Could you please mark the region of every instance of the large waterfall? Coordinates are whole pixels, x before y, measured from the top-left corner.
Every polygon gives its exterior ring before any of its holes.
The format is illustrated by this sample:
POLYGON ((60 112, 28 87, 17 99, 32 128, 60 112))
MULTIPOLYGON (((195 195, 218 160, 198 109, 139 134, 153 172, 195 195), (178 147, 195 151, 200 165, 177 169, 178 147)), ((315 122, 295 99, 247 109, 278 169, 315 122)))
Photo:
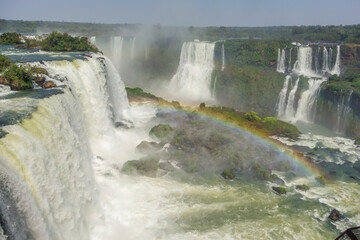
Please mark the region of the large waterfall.
POLYGON ((214 53, 215 43, 203 42, 187 42, 183 44, 181 51, 180 62, 177 70, 170 83, 170 91, 176 99, 185 102, 189 102, 212 101, 211 80, 212 73, 214 66, 214 53))
POLYGON ((222 62, 221 71, 224 71, 225 69, 225 51, 224 42, 222 45, 221 52, 222 58, 222 62))
MULTIPOLYGON (((278 101, 276 108, 278 117, 284 120, 294 122, 300 121, 307 122, 312 122, 313 118, 313 109, 322 83, 327 80, 327 77, 331 74, 340 74, 340 45, 338 45, 335 63, 332 66, 333 60, 333 49, 323 45, 323 48, 317 47, 314 52, 313 47, 307 46, 300 46, 296 47, 297 53, 297 58, 294 64, 293 68, 291 68, 291 59, 289 61, 289 66, 286 68, 285 63, 285 49, 278 49, 278 58, 277 71, 284 73, 286 69, 288 74, 285 78, 282 90, 279 94, 278 101), (299 88, 299 81, 306 81, 307 89, 299 88), (293 79, 297 79, 295 83, 293 83, 293 79)), ((290 47, 289 52, 289 58, 291 58, 292 50, 290 47)))
MULTIPOLYGON (((31 118, 24 119, 20 124, 2 127, 8 134, 0 140, 0 194, 4 197, 0 199, 1 214, 12 222, 2 221, 1 226, 0 236, 4 233, 12 239, 90 239, 93 229, 92 224, 99 207, 95 185, 95 178, 91 161, 96 156, 104 160, 110 154, 115 134, 115 126, 120 121, 129 122, 128 112, 129 108, 123 82, 110 61, 102 56, 92 55, 90 59, 84 60, 45 62, 46 68, 51 77, 62 76, 63 83, 68 86, 64 88, 62 92, 44 99, 38 100, 36 111, 31 114, 31 118), (8 203, 7 210, 1 206, 8 203), (6 194, 6 189, 11 190, 6 194)), ((17 104, 18 100, 8 99, 6 104, 10 106, 17 104)), ((24 104, 29 103, 28 96, 18 99, 24 104)))

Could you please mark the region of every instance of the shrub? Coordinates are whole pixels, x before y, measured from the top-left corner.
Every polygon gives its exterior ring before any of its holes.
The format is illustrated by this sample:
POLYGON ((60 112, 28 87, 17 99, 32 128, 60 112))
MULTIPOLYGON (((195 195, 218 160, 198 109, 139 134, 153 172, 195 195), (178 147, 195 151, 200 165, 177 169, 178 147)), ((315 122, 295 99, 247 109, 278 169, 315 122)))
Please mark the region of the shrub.
POLYGON ((0 36, 0 44, 7 45, 13 45, 20 44, 21 42, 21 35, 17 33, 13 32, 11 33, 5 33, 0 36))
POLYGON ((98 49, 91 44, 86 37, 73 37, 66 33, 64 33, 52 32, 46 39, 42 41, 41 45, 41 49, 47 51, 85 51, 98 52, 98 49))
POLYGON ((247 113, 243 116, 248 120, 251 121, 257 121, 262 120, 260 119, 262 118, 257 115, 259 114, 253 111, 251 111, 247 113))

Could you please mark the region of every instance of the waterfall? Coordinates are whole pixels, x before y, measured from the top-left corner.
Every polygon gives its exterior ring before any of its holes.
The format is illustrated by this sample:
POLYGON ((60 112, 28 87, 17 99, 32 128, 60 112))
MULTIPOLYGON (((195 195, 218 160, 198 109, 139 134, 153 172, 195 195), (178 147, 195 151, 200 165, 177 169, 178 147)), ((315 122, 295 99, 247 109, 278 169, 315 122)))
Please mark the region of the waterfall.
POLYGON ((112 39, 112 59, 114 64, 117 70, 121 65, 122 56, 123 44, 123 37, 119 36, 114 36, 112 39))
POLYGON ((211 77, 214 66, 214 53, 215 43, 203 42, 185 42, 182 46, 179 65, 177 71, 170 81, 169 90, 172 95, 176 100, 193 102, 206 101, 212 101, 211 81, 211 77))
POLYGON ((299 100, 297 110, 295 116, 296 117, 292 120, 295 122, 300 120, 306 122, 310 122, 312 121, 311 117, 312 110, 317 98, 317 95, 319 92, 321 84, 326 80, 325 78, 321 79, 310 78, 308 81, 309 87, 306 91, 303 92, 299 100))
POLYGON ((336 58, 334 66, 331 71, 331 74, 335 74, 339 76, 340 76, 341 69, 340 68, 341 61, 340 60, 340 45, 337 45, 337 51, 336 58))
POLYGON ((91 44, 96 45, 96 36, 92 36, 91 38, 90 36, 90 43, 93 43, 91 44))
POLYGON ((224 71, 225 67, 225 55, 224 42, 222 45, 221 55, 222 53, 222 64, 221 71, 224 71))
POLYGON ((84 124, 81 107, 69 90, 65 89, 63 94, 56 95, 41 101, 31 119, 24 119, 22 123, 18 125, 7 126, 4 128, 9 134, 0 139, 0 171, 1 187, 11 189, 11 197, 19 212, 25 221, 29 232, 27 237, 18 239, 89 239, 89 222, 96 198, 93 190, 94 182, 91 165, 91 152, 87 140, 87 134, 84 124))
POLYGON ((290 48, 289 57, 288 72, 291 72, 292 68, 291 68, 292 54, 292 48, 290 48))
POLYGON ((279 95, 278 100, 277 107, 277 111, 278 117, 283 116, 285 112, 286 106, 286 100, 288 89, 289 83, 291 80, 291 76, 289 75, 287 75, 284 82, 283 87, 279 95))
POLYGON ((295 113, 295 95, 297 91, 300 78, 297 78, 295 84, 291 90, 289 94, 288 101, 285 109, 283 118, 287 120, 291 120, 295 113))
POLYGON ((216 87, 217 77, 216 75, 214 82, 212 96, 215 100, 216 94, 216 87))
POLYGON ((136 38, 134 38, 136 37, 132 38, 131 45, 130 58, 133 59, 134 59, 135 55, 135 44, 136 38))
MULTIPOLYGON (((288 70, 289 74, 285 79, 282 90, 280 91, 276 107, 278 117, 287 120, 294 122, 299 121, 311 122, 313 105, 315 103, 320 89, 321 83, 327 80, 328 74, 340 74, 340 45, 338 45, 336 59, 335 63, 332 69, 330 70, 332 62, 333 51, 331 47, 328 52, 328 50, 324 45, 322 55, 322 65, 320 70, 319 62, 321 51, 320 47, 318 47, 314 55, 311 47, 307 46, 301 46, 297 47, 298 54, 297 59, 292 70, 288 70), (302 76, 308 79, 309 88, 302 93, 296 105, 295 102, 295 95, 298 88, 298 84, 299 78, 296 82, 294 87, 289 91, 288 87, 289 81, 291 75, 302 76), (314 64, 315 71, 312 70, 313 57, 315 62, 314 64)), ((277 71, 280 72, 285 53, 284 53, 278 49, 278 60, 277 71)), ((290 50, 290 58, 291 56, 291 48, 290 50)))
MULTIPOLYGON (((68 87, 61 89, 62 93, 38 100, 36 111, 32 113, 31 118, 23 119, 22 123, 2 127, 8 134, 0 139, 0 195, 7 189, 11 189, 8 196, 15 205, 7 207, 6 213, 9 218, 17 222, 3 223, 1 231, 7 235, 15 234, 14 239, 90 239, 92 232, 93 224, 98 218, 97 214, 101 212, 96 190, 95 178, 92 165, 92 160, 96 155, 106 160, 112 149, 119 149, 112 145, 116 134, 114 124, 127 116, 128 106, 124 85, 114 67, 108 59, 93 54, 91 58, 84 60, 49 62, 45 62, 46 69, 52 77, 56 74, 65 75, 64 81, 68 87), (17 209, 19 217, 14 213, 13 208, 17 209), (15 225, 8 229, 9 224, 15 225)), ((2 205, 9 201, 4 198, 0 197, 0 207, 4 215, 2 205)), ((19 101, 16 99, 7 101, 8 105, 15 104, 19 101)))
POLYGON ((312 71, 312 48, 307 46, 300 46, 298 49, 298 57, 296 62, 294 65, 294 69, 296 74, 301 75, 308 76, 312 76, 316 74, 312 71))
POLYGON ((336 132, 341 134, 345 134, 345 131, 346 127, 344 121, 348 116, 352 110, 350 106, 351 99, 353 92, 353 90, 351 90, 348 96, 346 102, 345 100, 345 96, 342 96, 342 100, 338 102, 337 109, 337 116, 336 129, 335 127, 336 132))
POLYGON ((329 58, 327 49, 324 45, 323 50, 323 64, 322 69, 323 73, 329 72, 329 58))
POLYGON ((329 50, 329 61, 328 59, 329 69, 330 69, 332 65, 333 59, 333 50, 331 47, 329 50))
POLYGON ((278 53, 277 70, 278 72, 285 73, 285 49, 279 50, 281 49, 278 49, 278 53))

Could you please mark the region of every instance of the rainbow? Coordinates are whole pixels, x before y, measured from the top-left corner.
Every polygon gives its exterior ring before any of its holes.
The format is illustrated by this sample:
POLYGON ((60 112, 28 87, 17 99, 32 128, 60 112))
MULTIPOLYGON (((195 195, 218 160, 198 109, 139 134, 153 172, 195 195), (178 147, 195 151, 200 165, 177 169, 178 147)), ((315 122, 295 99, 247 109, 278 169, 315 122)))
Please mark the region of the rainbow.
POLYGON ((202 119, 218 124, 227 128, 229 128, 233 131, 239 132, 248 136, 249 136, 256 141, 266 146, 270 146, 271 148, 276 149, 283 153, 287 160, 295 164, 303 170, 309 175, 316 177, 323 176, 323 174, 319 168, 310 160, 306 158, 300 153, 292 150, 284 144, 263 134, 255 132, 223 118, 218 117, 212 114, 208 114, 202 111, 198 111, 198 108, 190 107, 185 107, 177 108, 170 104, 166 102, 162 104, 158 102, 141 102, 151 107, 154 107, 166 111, 178 111, 188 113, 195 114, 202 117, 202 119))

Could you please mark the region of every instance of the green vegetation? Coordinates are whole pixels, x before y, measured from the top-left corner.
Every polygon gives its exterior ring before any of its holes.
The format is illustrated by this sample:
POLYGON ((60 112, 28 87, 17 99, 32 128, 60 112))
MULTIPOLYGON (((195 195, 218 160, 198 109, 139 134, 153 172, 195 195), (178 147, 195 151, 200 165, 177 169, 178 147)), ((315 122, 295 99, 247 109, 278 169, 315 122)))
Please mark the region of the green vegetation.
POLYGON ((27 66, 18 66, 11 61, 12 60, 7 57, 2 55, 0 55, 0 84, 8 85, 10 86, 12 90, 22 90, 34 88, 31 81, 34 79, 33 75, 32 68, 27 66))
POLYGON ((41 42, 41 49, 47 51, 85 51, 98 52, 98 49, 89 43, 88 39, 85 37, 73 37, 66 33, 63 33, 53 32, 45 39, 41 42))
POLYGON ((213 83, 217 77, 216 88, 216 97, 221 104, 243 111, 255 111, 265 115, 275 115, 275 106, 277 101, 278 95, 282 88, 284 79, 284 74, 276 72, 276 65, 278 52, 278 48, 284 48, 291 45, 289 41, 275 41, 255 39, 251 40, 227 40, 225 43, 226 67, 224 71, 221 71, 221 51, 222 43, 217 43, 215 49, 215 70, 213 73, 213 83))
POLYGON ((261 168, 259 163, 255 163, 252 168, 252 171, 256 178, 260 180, 265 180, 269 181, 271 180, 270 176, 270 172, 267 170, 261 168))
POLYGON ((201 102, 199 106, 201 110, 202 107, 203 108, 207 107, 206 106, 204 102, 202 102, 202 104, 201 102))
POLYGON ((126 89, 127 95, 129 99, 143 98, 147 98, 155 100, 160 100, 160 98, 159 98, 154 95, 150 93, 144 92, 143 89, 136 87, 138 88, 130 88, 126 87, 126 89))
POLYGON ((282 195, 287 193, 287 189, 283 187, 274 187, 276 186, 272 187, 272 188, 277 194, 282 195))
POLYGON ((222 173, 221 172, 221 176, 225 179, 234 179, 235 177, 234 171, 231 169, 224 169, 222 173))
POLYGON ((0 36, 0 44, 5 45, 12 45, 21 44, 21 35, 15 32, 11 32, 13 33, 5 33, 1 35, 0 36))
POLYGON ((308 191, 310 188, 308 185, 304 184, 300 185, 296 185, 295 188, 302 191, 308 191))
POLYGON ((360 137, 356 137, 355 140, 355 144, 360 146, 360 137))
POLYGON ((211 116, 214 116, 218 118, 242 127, 247 129, 258 134, 267 136, 276 135, 293 139, 297 139, 300 134, 299 130, 294 126, 288 123, 284 122, 272 117, 268 117, 262 118, 255 112, 244 113, 236 112, 234 109, 222 107, 208 107, 201 109, 201 111, 211 116))

